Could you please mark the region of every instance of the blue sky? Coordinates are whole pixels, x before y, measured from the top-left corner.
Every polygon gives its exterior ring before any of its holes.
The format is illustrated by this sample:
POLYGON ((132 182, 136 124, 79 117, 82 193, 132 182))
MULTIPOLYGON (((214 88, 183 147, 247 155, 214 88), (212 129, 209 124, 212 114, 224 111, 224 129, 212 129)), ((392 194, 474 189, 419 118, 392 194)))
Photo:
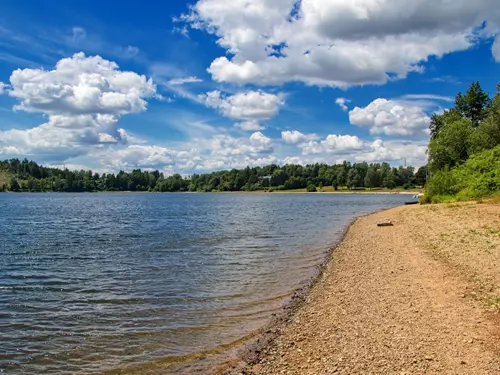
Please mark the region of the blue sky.
POLYGON ((479 80, 485 90, 495 95, 500 69, 500 12, 495 0, 455 1, 451 7, 447 0, 388 0, 376 2, 365 0, 216 0, 151 2, 146 6, 138 1, 27 1, 0 1, 0 158, 25 157, 44 164, 107 171, 138 168, 157 168, 167 173, 179 172, 184 174, 268 164, 356 161, 410 163, 417 166, 425 163, 429 116, 451 106, 458 91, 465 91, 472 80, 479 80))

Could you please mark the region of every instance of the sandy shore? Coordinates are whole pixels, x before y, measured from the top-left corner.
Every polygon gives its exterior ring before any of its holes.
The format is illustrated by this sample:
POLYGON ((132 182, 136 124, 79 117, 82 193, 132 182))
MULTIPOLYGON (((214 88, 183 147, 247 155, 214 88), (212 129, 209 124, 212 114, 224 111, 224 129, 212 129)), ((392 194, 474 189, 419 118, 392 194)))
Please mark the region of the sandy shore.
POLYGON ((300 307, 271 333, 272 340, 263 348, 256 348, 246 364, 240 363, 235 369, 237 374, 356 375, 372 374, 383 375, 423 374, 436 375, 498 375, 500 371, 500 205, 462 205, 416 206, 400 207, 357 219, 348 231, 343 241, 335 250, 324 272, 300 307), (387 218, 391 219, 395 226, 379 228, 376 223, 387 218))

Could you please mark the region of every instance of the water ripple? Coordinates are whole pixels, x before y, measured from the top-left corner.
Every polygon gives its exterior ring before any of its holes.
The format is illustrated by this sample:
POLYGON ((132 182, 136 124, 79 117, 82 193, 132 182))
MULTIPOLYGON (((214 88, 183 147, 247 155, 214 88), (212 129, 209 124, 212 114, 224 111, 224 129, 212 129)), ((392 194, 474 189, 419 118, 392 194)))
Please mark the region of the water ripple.
POLYGON ((318 264, 322 262, 329 247, 338 237, 349 220, 354 216, 402 203, 404 197, 392 196, 309 195, 77 194, 0 194, 1 219, 0 224, 0 371, 15 374, 82 374, 121 373, 177 373, 189 373, 194 368, 203 369, 212 353, 224 351, 263 325, 316 270, 318 264), (176 369, 160 370, 177 363, 176 369))

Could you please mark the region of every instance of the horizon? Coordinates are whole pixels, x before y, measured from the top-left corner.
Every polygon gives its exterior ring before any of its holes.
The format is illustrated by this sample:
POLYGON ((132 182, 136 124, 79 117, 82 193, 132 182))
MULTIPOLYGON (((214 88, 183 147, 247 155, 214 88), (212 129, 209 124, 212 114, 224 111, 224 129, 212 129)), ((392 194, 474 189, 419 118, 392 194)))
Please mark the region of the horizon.
POLYGON ((371 2, 362 0, 347 4, 337 0, 259 0, 247 5, 244 1, 206 0, 155 4, 145 8, 132 1, 123 1, 117 9, 112 3, 68 1, 62 4, 54 0, 41 3, 31 0, 21 5, 9 0, 0 4, 0 115, 0 159, 27 158, 42 166, 108 173, 138 169, 190 175, 268 165, 356 162, 387 163, 397 167, 407 163, 417 168, 426 164, 430 117, 453 106, 455 96, 477 80, 491 96, 495 93, 500 65, 500 14, 493 0, 482 0, 473 4, 461 0, 448 7, 446 1, 431 2, 427 0, 371 2))

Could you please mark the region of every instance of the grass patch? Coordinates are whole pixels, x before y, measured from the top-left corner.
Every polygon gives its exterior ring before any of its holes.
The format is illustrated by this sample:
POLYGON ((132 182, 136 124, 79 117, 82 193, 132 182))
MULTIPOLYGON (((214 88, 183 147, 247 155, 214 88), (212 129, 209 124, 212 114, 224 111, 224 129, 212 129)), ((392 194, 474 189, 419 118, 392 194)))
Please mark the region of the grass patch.
POLYGON ((500 310, 500 297, 488 297, 486 300, 486 305, 487 303, 488 307, 498 310, 500 310))
POLYGON ((500 192, 497 192, 490 195, 479 199, 477 202, 481 204, 500 204, 500 192))

